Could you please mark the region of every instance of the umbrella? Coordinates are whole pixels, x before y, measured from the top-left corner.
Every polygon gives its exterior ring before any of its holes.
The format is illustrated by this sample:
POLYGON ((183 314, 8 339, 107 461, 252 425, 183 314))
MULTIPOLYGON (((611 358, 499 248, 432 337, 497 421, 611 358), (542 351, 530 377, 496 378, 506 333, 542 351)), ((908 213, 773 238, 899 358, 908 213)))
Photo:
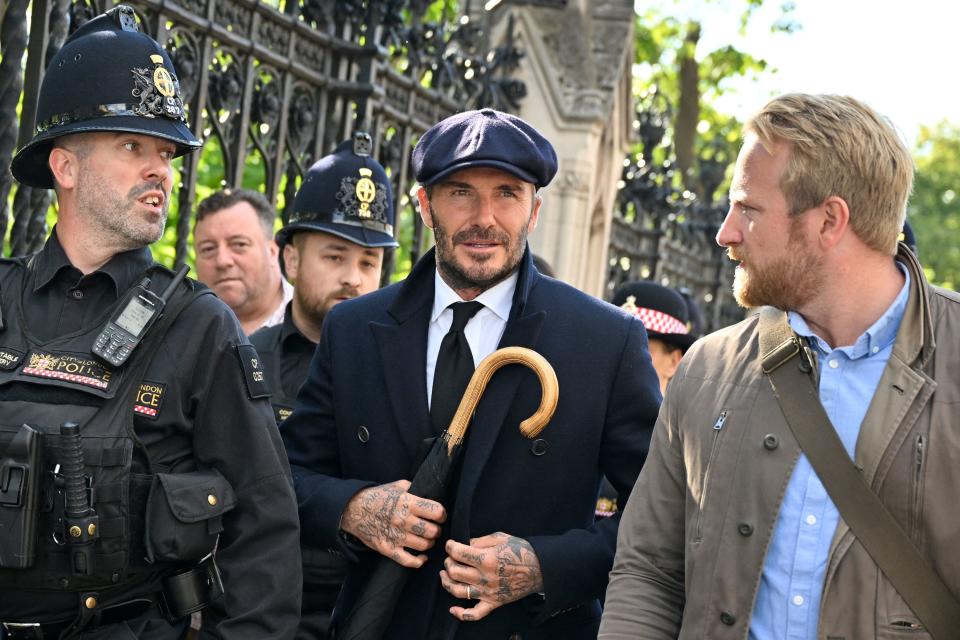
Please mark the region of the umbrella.
MULTIPOLYGON (((535 414, 520 423, 520 431, 526 438, 535 438, 551 419, 558 401, 558 385, 554 369, 539 353, 522 347, 506 347, 493 352, 480 363, 474 372, 448 428, 438 438, 411 482, 408 492, 416 496, 442 502, 446 493, 447 481, 460 456, 464 439, 475 408, 494 372, 507 364, 522 364, 532 369, 538 377, 541 385, 541 402, 535 414)), ((411 570, 382 556, 352 609, 338 626, 335 637, 339 640, 380 640, 384 634, 411 570)))

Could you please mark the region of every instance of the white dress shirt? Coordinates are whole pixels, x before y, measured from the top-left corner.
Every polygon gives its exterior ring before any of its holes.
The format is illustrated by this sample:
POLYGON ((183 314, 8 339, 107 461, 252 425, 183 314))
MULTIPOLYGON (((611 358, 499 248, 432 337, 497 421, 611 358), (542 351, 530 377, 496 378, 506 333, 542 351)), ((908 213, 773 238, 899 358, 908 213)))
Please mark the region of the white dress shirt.
MULTIPOLYGON (((464 330, 474 361, 474 366, 497 348, 507 323, 518 278, 518 272, 514 272, 511 276, 477 296, 474 300, 485 305, 468 322, 464 330)), ((426 367, 427 399, 429 407, 432 400, 434 372, 442 340, 449 330, 453 320, 453 313, 448 305, 464 301, 453 289, 446 284, 437 272, 435 276, 435 297, 428 332, 426 367)))

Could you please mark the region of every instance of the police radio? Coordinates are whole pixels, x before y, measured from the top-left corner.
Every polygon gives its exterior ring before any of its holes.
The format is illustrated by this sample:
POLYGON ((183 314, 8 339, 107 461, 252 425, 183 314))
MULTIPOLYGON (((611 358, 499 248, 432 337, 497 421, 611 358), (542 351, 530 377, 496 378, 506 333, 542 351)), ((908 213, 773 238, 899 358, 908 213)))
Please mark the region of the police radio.
POLYGON ((133 288, 117 312, 108 321, 95 340, 92 353, 108 364, 115 367, 123 365, 138 345, 148 330, 161 315, 166 304, 172 296, 181 281, 189 270, 189 265, 183 265, 175 274, 172 281, 160 296, 149 290, 150 278, 145 278, 133 288))

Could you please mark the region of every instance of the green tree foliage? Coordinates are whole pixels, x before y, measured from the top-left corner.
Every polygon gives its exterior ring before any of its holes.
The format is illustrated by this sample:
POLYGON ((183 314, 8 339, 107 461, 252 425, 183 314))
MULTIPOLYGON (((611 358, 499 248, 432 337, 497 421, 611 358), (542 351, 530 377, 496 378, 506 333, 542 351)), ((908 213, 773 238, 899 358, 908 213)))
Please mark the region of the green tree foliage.
POLYGON ((914 188, 908 211, 908 218, 917 238, 918 253, 930 280, 942 286, 953 289, 960 289, 960 125, 943 121, 932 127, 922 126, 914 154, 916 169, 914 188))
MULTIPOLYGON (((741 132, 741 124, 736 118, 718 111, 714 106, 718 98, 729 90, 730 81, 736 78, 752 78, 769 71, 766 61, 738 48, 733 42, 704 52, 700 36, 712 25, 703 25, 696 19, 680 17, 684 10, 682 1, 647 8, 637 13, 635 33, 636 64, 634 70, 634 90, 641 98, 654 106, 667 104, 670 125, 666 142, 672 142, 682 185, 704 197, 698 174, 698 161, 709 160, 725 165, 735 160, 741 132)), ((740 12, 740 31, 731 33, 731 40, 757 26, 751 19, 764 0, 706 0, 706 4, 721 5, 724 10, 740 12)), ((788 33, 800 28, 791 17, 793 3, 783 2, 778 19, 768 28, 788 33)), ((660 150, 654 159, 661 162, 666 152, 660 150)))

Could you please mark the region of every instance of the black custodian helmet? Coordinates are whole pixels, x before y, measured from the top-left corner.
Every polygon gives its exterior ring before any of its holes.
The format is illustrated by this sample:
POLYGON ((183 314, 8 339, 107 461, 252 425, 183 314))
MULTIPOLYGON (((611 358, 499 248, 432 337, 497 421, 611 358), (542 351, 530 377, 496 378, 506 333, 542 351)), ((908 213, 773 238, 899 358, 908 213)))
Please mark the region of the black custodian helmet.
POLYGON ((68 134, 95 131, 133 132, 166 139, 177 145, 177 157, 197 149, 202 145, 188 128, 178 80, 171 60, 159 44, 147 35, 139 32, 134 9, 125 5, 118 6, 89 21, 72 34, 54 57, 44 76, 38 101, 36 132, 32 140, 18 151, 11 164, 11 172, 19 182, 33 187, 53 188, 53 178, 47 164, 53 140, 68 134))
POLYGON ((394 238, 394 199, 390 181, 383 167, 370 156, 372 142, 369 134, 357 131, 352 139, 340 144, 332 154, 322 158, 310 167, 295 197, 291 213, 286 225, 277 233, 276 240, 281 249, 297 231, 322 231, 340 237, 365 247, 397 247, 398 243, 394 238))

